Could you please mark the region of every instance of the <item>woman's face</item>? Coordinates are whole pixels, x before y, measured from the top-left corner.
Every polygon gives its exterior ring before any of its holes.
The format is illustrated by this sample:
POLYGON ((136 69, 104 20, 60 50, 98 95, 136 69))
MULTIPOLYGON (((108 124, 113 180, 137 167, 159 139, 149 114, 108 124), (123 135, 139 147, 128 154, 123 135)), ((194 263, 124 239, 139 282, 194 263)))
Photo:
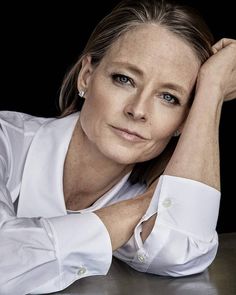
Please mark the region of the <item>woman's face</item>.
POLYGON ((86 90, 84 103, 80 117, 80 122, 83 130, 90 142, 106 157, 120 164, 130 164, 145 161, 155 157, 161 153, 177 129, 181 129, 187 114, 189 96, 196 80, 200 64, 198 59, 189 45, 166 29, 158 25, 147 24, 141 25, 125 34, 116 41, 96 68, 92 68, 89 57, 84 59, 81 71, 78 80, 78 88, 86 90))

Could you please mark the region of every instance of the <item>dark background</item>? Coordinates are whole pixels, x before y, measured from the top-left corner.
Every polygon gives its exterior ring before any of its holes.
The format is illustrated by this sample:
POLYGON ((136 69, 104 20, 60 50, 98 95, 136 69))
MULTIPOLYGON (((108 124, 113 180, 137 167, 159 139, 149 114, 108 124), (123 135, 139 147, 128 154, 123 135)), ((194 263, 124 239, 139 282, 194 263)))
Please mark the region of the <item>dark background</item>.
MULTIPOLYGON (((1 9, 1 59, 1 82, 2 88, 0 102, 0 109, 25 112, 34 115, 48 117, 58 115, 57 102, 60 87, 64 74, 76 60, 87 40, 95 25, 119 1, 88 1, 84 4, 80 1, 62 1, 51 6, 45 1, 36 1, 16 3, 9 1, 1 9)), ((231 101, 223 105, 219 136, 220 140, 222 193, 220 212, 217 228, 218 232, 229 232, 236 231, 236 222, 234 205, 236 196, 235 181, 235 162, 236 156, 235 131, 236 101, 231 101)), ((198 9, 205 18, 217 40, 223 37, 236 39, 236 16, 233 1, 228 0, 217 3, 213 1, 187 1, 180 1, 186 3, 198 9)), ((201 218, 201 211, 198 216, 201 218)))

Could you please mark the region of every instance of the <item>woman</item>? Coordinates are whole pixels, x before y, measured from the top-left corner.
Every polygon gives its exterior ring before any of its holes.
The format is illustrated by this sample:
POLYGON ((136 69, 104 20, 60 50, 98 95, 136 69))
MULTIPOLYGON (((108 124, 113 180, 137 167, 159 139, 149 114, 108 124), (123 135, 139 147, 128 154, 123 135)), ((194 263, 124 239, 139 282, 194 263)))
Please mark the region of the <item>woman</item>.
POLYGON ((236 98, 236 40, 223 39, 213 45, 212 37, 202 19, 190 9, 162 1, 123 1, 106 17, 98 24, 78 61, 67 75, 63 83, 60 98, 61 118, 39 118, 17 112, 1 112, 0 171, 1 187, 0 202, 0 286, 1 294, 42 294, 64 289, 76 280, 87 276, 107 274, 111 263, 112 254, 137 270, 161 275, 182 276, 197 273, 206 269, 215 258, 218 242, 216 228, 220 198, 218 128, 223 101, 236 98))

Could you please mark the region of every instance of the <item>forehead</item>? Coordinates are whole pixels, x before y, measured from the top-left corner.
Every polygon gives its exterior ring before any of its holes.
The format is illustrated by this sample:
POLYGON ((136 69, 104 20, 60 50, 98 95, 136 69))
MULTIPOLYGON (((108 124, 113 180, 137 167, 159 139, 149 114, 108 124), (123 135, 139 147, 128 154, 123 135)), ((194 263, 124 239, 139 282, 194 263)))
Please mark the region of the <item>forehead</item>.
POLYGON ((187 82, 195 78, 200 65, 200 62, 190 45, 182 39, 162 26, 154 24, 142 24, 130 30, 120 37, 111 47, 103 59, 105 63, 110 64, 113 62, 127 62, 135 64, 148 75, 158 75, 159 78, 167 74, 176 79, 187 80, 187 82))

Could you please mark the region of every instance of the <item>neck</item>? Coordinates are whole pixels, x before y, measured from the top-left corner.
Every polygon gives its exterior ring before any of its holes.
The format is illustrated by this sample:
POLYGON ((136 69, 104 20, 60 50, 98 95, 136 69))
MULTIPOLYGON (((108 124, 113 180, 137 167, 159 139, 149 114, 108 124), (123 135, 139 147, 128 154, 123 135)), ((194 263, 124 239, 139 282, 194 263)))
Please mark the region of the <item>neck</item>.
POLYGON ((79 195, 99 197, 120 181, 122 177, 132 170, 133 165, 125 165, 115 162, 104 156, 88 138, 82 129, 79 120, 74 131, 67 155, 65 165, 65 180, 67 184, 67 187, 70 187, 70 193, 79 195))

